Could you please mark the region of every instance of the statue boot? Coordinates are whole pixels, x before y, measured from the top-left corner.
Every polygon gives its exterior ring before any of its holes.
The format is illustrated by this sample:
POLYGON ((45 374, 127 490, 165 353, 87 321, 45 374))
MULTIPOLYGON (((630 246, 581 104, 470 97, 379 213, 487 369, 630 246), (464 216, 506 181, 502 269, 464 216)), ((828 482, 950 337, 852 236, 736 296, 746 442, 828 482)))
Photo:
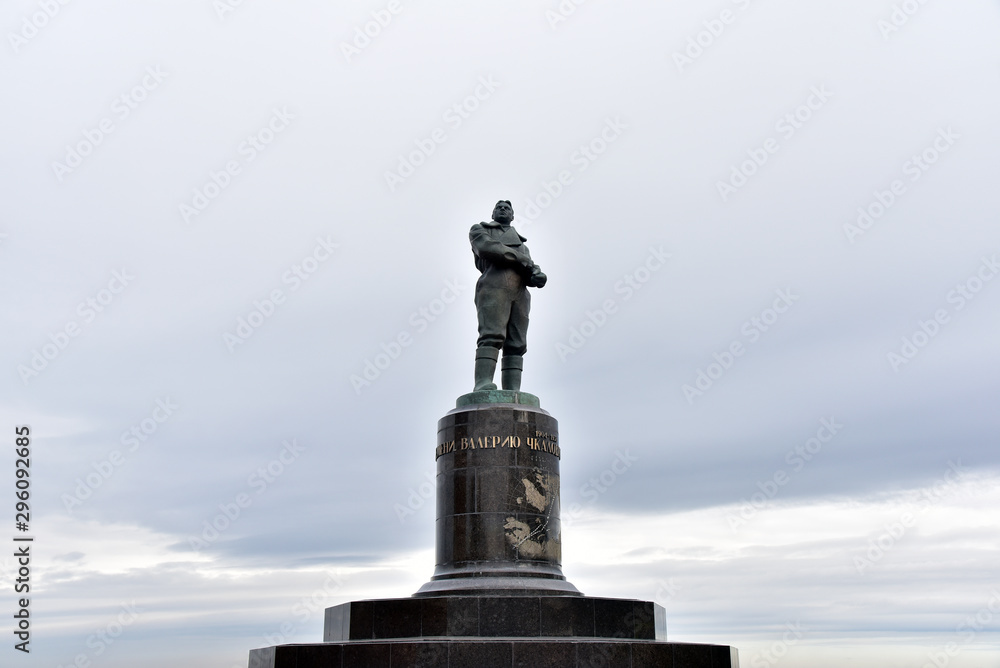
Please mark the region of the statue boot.
POLYGON ((519 355, 507 355, 505 354, 502 359, 502 366, 501 377, 502 389, 507 390, 520 391, 523 364, 523 356, 519 355))
POLYGON ((493 379, 500 351, 498 348, 487 346, 477 348, 475 363, 475 391, 492 390, 496 390, 497 386, 493 383, 493 379))

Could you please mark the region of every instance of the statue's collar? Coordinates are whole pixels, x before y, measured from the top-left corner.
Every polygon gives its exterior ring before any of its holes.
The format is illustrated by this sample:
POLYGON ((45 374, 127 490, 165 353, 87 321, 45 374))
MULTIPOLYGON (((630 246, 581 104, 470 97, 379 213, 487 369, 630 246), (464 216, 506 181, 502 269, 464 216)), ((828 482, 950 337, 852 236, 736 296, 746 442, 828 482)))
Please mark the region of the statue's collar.
POLYGON ((503 229, 504 231, 509 230, 514 232, 522 243, 527 241, 527 239, 521 235, 514 229, 512 225, 505 225, 493 220, 481 222, 481 226, 492 229, 503 229))

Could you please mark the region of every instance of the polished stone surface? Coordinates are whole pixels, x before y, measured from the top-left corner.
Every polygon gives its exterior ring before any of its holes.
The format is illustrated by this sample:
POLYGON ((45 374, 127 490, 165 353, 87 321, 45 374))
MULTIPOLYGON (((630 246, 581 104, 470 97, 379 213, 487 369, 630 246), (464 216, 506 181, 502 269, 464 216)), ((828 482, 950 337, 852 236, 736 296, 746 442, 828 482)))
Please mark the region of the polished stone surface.
POLYGON ((410 598, 352 601, 325 610, 323 643, 275 646, 250 651, 250 668, 579 668, 604 666, 626 668, 739 668, 738 653, 731 647, 666 642, 666 623, 664 607, 648 601, 583 596, 561 573, 560 446, 557 421, 523 393, 495 391, 468 394, 480 403, 460 404, 439 421, 436 453, 437 477, 436 562, 433 578, 410 598))
POLYGON ((549 595, 519 596, 447 596, 356 601, 326 608, 323 642, 403 638, 452 637, 490 637, 605 638, 666 641, 666 621, 663 606, 647 601, 579 596, 549 595))
POLYGON ((593 668, 598 667, 621 668, 740 668, 737 650, 726 646, 631 640, 559 639, 548 638, 535 640, 505 638, 501 639, 452 639, 446 642, 435 640, 408 640, 288 645, 251 650, 249 668, 593 668))
MULTIPOLYGON (((437 474, 436 559, 434 577, 419 590, 418 597, 446 594, 513 595, 542 592, 564 595, 580 595, 561 572, 561 525, 559 519, 559 460, 561 453, 556 419, 543 410, 527 405, 495 403, 471 405, 454 409, 439 421, 436 452, 437 474)), ((494 391, 487 394, 498 395, 503 391, 494 391)))

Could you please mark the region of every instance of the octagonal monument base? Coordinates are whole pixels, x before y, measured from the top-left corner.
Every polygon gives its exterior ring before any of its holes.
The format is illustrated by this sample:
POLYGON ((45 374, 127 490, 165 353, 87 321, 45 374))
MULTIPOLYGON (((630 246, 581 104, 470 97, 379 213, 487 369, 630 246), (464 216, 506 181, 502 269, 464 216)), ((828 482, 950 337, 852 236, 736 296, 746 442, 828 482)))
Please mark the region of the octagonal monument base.
POLYGON ((666 642, 665 610, 653 602, 583 596, 562 574, 559 510, 559 462, 561 454, 556 420, 539 406, 538 397, 522 392, 495 390, 462 395, 455 408, 439 421, 436 453, 437 473, 436 567, 432 579, 410 598, 355 601, 326 609, 323 643, 286 645, 251 650, 249 668, 578 668, 603 666, 626 668, 739 668, 737 650, 724 646, 666 642))

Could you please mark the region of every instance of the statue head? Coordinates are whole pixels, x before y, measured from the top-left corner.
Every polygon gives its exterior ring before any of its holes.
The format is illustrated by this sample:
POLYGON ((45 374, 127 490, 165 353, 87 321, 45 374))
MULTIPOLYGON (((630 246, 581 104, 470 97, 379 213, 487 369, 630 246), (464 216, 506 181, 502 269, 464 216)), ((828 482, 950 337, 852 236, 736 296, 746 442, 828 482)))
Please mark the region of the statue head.
POLYGON ((510 200, 501 200, 497 202, 493 211, 492 218, 494 221, 507 224, 511 222, 514 218, 512 206, 510 200))

